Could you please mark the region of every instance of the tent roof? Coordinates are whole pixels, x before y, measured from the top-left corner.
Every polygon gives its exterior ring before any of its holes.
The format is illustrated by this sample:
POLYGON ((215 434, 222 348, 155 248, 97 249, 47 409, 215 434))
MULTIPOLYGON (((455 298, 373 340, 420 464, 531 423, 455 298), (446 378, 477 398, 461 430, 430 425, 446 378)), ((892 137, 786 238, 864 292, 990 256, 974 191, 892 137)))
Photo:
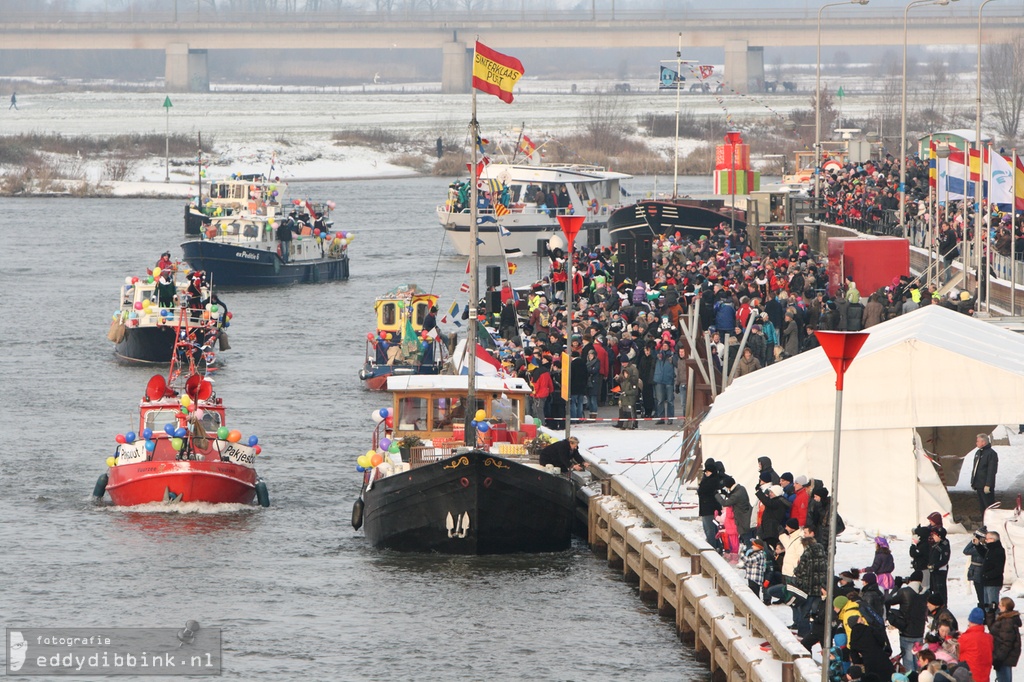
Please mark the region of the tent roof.
MULTIPOLYGON (((871 328, 868 339, 848 371, 848 376, 855 375, 860 360, 911 340, 915 340, 987 365, 998 371, 1024 376, 1024 336, 956 312, 939 305, 929 305, 871 328)), ((766 394, 776 394, 826 374, 834 376, 834 370, 822 350, 812 350, 737 379, 717 398, 705 421, 710 421, 719 416, 763 399, 766 394)))

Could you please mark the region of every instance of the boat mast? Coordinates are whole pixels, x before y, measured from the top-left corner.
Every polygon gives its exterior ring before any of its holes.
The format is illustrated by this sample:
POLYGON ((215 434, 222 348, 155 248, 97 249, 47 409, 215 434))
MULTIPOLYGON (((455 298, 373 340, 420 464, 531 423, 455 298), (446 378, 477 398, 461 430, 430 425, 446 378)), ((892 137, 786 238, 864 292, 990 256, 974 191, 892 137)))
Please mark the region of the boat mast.
POLYGON ((201 130, 198 134, 197 174, 198 178, 198 207, 201 212, 202 210, 202 165, 201 158, 202 154, 201 139, 201 130))
POLYGON ((470 287, 468 307, 469 321, 466 346, 468 351, 467 374, 467 394, 465 412, 465 441, 467 446, 474 447, 476 443, 476 430, 470 423, 475 419, 476 401, 475 377, 476 373, 477 311, 479 286, 478 275, 478 184, 477 151, 479 136, 479 125, 477 119, 477 109, 476 92, 475 87, 472 92, 472 111, 470 125, 471 162, 470 223, 469 237, 470 241, 470 287))
POLYGON ((681 86, 682 82, 681 71, 682 63, 681 56, 682 34, 681 31, 678 36, 678 47, 676 57, 676 89, 677 93, 675 116, 674 168, 673 187, 672 199, 677 198, 678 194, 679 139, 679 135, 681 104, 681 86))

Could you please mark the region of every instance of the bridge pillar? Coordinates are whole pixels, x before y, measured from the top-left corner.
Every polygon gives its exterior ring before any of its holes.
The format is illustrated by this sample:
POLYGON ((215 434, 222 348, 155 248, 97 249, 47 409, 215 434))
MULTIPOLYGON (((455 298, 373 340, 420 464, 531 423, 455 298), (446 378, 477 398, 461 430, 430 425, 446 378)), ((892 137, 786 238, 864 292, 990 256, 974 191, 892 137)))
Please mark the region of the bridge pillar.
POLYGON ((725 80, 729 87, 740 93, 764 92, 764 66, 763 47, 750 47, 745 40, 728 40, 725 45, 725 80))
POLYGON ((167 46, 165 50, 165 87, 168 92, 209 92, 209 79, 206 50, 193 50, 183 43, 174 43, 167 46))
POLYGON ((470 92, 472 67, 472 52, 467 47, 466 42, 455 41, 443 43, 442 79, 442 92, 448 94, 460 94, 470 92))

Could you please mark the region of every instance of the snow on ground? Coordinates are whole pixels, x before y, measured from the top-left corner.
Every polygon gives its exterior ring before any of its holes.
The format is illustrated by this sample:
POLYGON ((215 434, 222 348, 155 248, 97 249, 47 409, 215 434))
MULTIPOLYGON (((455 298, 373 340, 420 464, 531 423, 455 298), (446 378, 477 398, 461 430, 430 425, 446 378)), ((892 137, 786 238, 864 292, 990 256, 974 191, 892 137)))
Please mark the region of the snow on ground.
MULTIPOLYGON (((675 477, 683 440, 680 432, 644 423, 639 430, 627 431, 612 428, 609 423, 573 425, 572 433, 581 441, 581 450, 587 458, 613 473, 623 475, 660 498, 693 505, 676 512, 679 517, 692 524, 695 531, 702 536, 701 526, 696 514, 696 484, 680 489, 675 477), (642 460, 653 463, 634 464, 629 462, 642 460)), ((950 607, 959 622, 964 623, 976 600, 973 585, 966 580, 968 558, 961 552, 973 536, 967 532, 950 532, 951 559, 948 571, 948 596, 950 607)), ((994 446, 999 456, 997 490, 1020 490, 1024 481, 1024 435, 1018 435, 1018 425, 997 426, 993 434, 994 446), (1009 439, 1009 445, 998 445, 1004 437, 1009 439)), ((859 569, 869 566, 874 558, 874 532, 849 526, 839 538, 836 550, 836 573, 854 567, 859 569)), ((911 572, 909 552, 911 533, 909 527, 906 533, 888 538, 896 566, 895 574, 905 576, 911 572)), ((1019 579, 1012 585, 1004 588, 1002 596, 1010 596, 1019 604, 1024 593, 1024 579, 1019 579)), ((969 491, 971 452, 954 490, 969 491)), ((772 606, 783 625, 792 623, 792 616, 788 607, 772 606)), ((827 479, 831 473, 793 471, 794 475, 813 475, 827 479)), ((753 482, 740 481, 750 492, 753 482)))
MULTIPOLYGON (((173 93, 169 115, 163 107, 164 92, 74 92, 28 93, 19 97, 19 109, 2 111, 3 134, 51 134, 104 137, 130 133, 203 136, 208 180, 246 172, 270 173, 271 156, 276 158, 274 173, 284 180, 337 179, 409 176, 413 170, 390 163, 400 151, 338 144, 333 134, 346 130, 371 131, 378 128, 408 135, 416 153, 432 150, 437 136, 468 149, 469 95, 446 95, 423 91, 411 85, 405 92, 385 91, 383 85, 296 91, 238 92, 225 87, 211 93, 173 93)), ((524 79, 511 106, 487 96, 478 97, 478 113, 483 135, 512 149, 525 122, 525 131, 538 144, 582 129, 595 108, 594 92, 609 85, 606 81, 580 81, 577 94, 571 93, 572 83, 524 79)), ((732 115, 740 124, 809 107, 805 96, 770 94, 749 96, 686 95, 681 106, 699 116, 732 115)), ((109 188, 114 195, 150 195, 184 196, 178 187, 167 185, 163 156, 140 160, 126 179, 130 184, 112 183, 109 188)), ((676 99, 671 91, 646 90, 621 96, 623 119, 633 126, 638 115, 649 113, 674 114, 676 99)), ((196 159, 191 156, 170 158, 171 185, 195 182, 196 159)), ((879 94, 856 95, 850 89, 843 108, 848 115, 864 115, 878 108, 879 94)), ((102 161, 80 162, 90 183, 110 182, 102 161)), ((671 154, 673 140, 669 138, 644 138, 652 146, 671 154)), ((705 142, 701 140, 680 140, 680 153, 685 155, 705 142)))

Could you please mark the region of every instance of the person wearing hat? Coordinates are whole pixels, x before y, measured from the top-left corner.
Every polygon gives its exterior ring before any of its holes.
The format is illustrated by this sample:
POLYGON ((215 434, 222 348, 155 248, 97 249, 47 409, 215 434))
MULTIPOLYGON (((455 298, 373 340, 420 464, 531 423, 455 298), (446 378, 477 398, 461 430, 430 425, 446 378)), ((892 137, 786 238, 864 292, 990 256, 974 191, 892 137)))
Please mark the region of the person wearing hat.
POLYGON ((784 527, 786 521, 790 516, 789 512, 791 505, 785 496, 784 491, 781 485, 776 484, 771 486, 763 486, 756 491, 756 496, 764 507, 761 516, 758 535, 761 539, 778 538, 784 527))
POLYGON ((833 599, 833 609, 836 614, 836 618, 843 627, 847 635, 849 641, 851 634, 851 625, 848 620, 853 616, 861 617, 858 603, 848 598, 847 596, 840 594, 833 599))
POLYGON ((171 269, 173 264, 171 257, 171 253, 168 251, 164 251, 161 255, 157 262, 155 267, 160 269, 161 271, 165 271, 171 269))
POLYGON ((985 630, 985 612, 980 608, 976 607, 969 614, 968 619, 969 627, 959 636, 960 661, 967 664, 971 672, 974 682, 986 682, 990 680, 993 662, 994 637, 985 630))
POLYGON ((747 490, 731 476, 725 474, 721 479, 721 488, 716 497, 719 504, 724 508, 728 507, 732 509, 733 516, 739 541, 744 544, 749 541, 751 534, 752 507, 747 490))
POLYGON ((1021 651, 1021 632, 1022 622, 1019 614, 1015 609, 1014 600, 1008 597, 1004 597, 999 600, 997 611, 986 614, 986 622, 994 640, 994 645, 992 655, 996 678, 996 682, 1012 682, 1012 670, 1018 663, 1021 651))
POLYGON ((927 632, 933 634, 938 634, 940 625, 947 625, 952 633, 958 631, 958 623, 955 617, 947 606, 945 596, 932 593, 928 593, 927 600, 927 613, 929 618, 927 632))
POLYGON ((923 593, 922 580, 922 572, 915 570, 901 588, 886 601, 888 612, 888 623, 899 630, 899 638, 902 664, 908 672, 915 670, 914 648, 923 641, 927 617, 927 599, 923 593))
POLYGON ((718 491, 721 487, 722 477, 718 470, 717 463, 712 459, 708 459, 704 465, 702 476, 697 488, 698 506, 698 512, 704 532, 706 541, 716 550, 720 548, 718 537, 718 525, 715 519, 716 514, 723 510, 716 496, 718 491))
POLYGON ((928 562, 929 579, 928 584, 932 593, 941 596, 944 600, 947 594, 946 590, 947 572, 951 551, 946 531, 942 526, 932 528, 929 539, 928 562))
POLYGON ((985 608, 984 585, 982 578, 982 568, 984 561, 984 548, 987 530, 984 525, 974 531, 971 541, 966 544, 962 551, 964 555, 970 557, 968 569, 967 578, 973 585, 977 598, 977 607, 985 608))
POLYGON ((877 585, 880 590, 886 591, 891 590, 894 585, 894 580, 892 574, 895 569, 895 565, 888 542, 884 537, 879 536, 875 538, 875 554, 873 562, 871 566, 863 568, 862 573, 869 573, 874 575, 877 585))
POLYGON ((744 555, 744 570, 748 583, 749 587, 756 597, 760 598, 762 585, 768 561, 764 546, 764 541, 758 538, 752 538, 751 545, 744 555))
POLYGON ((999 534, 989 529, 986 533, 985 544, 978 547, 979 551, 983 557, 981 572, 981 577, 983 585, 984 609, 993 609, 997 603, 1002 584, 1006 558, 1005 550, 1001 543, 999 534))
POLYGON ((793 482, 793 491, 791 515, 798 523, 800 527, 806 524, 810 498, 808 487, 809 482, 807 477, 803 475, 798 475, 793 482))

